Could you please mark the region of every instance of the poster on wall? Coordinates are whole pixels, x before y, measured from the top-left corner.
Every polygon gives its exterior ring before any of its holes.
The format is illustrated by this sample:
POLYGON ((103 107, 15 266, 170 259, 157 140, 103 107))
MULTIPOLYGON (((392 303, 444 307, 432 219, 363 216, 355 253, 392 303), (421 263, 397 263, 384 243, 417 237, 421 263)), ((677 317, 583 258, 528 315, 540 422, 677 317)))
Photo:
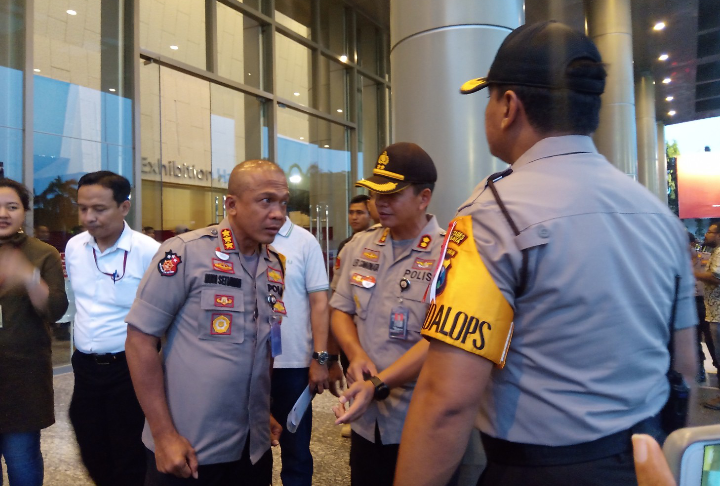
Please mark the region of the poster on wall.
POLYGON ((712 152, 703 152, 679 155, 677 159, 678 195, 679 215, 680 219, 691 218, 715 218, 720 217, 720 153, 712 152))

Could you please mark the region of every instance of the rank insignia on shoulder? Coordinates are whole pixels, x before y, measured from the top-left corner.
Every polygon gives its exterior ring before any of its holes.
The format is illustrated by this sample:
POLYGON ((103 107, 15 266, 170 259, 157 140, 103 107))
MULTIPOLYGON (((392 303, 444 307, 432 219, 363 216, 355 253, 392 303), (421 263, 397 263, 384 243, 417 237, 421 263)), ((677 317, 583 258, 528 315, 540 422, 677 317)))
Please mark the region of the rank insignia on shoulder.
POLYGON ((233 263, 228 261, 223 261, 218 259, 212 258, 212 268, 217 271, 227 273, 234 274, 234 267, 233 263))
POLYGON ((287 315, 287 313, 286 308, 282 300, 277 300, 273 305, 273 312, 278 313, 283 315, 287 315))
POLYGON ((339 270, 341 266, 341 260, 339 256, 335 258, 336 259, 334 267, 335 271, 339 270))
POLYGON ((165 257, 161 259, 158 263, 158 270, 162 276, 173 276, 177 273, 179 264, 182 263, 181 257, 175 253, 171 250, 165 252, 165 257))
POLYGON ((371 288, 375 286, 376 282, 375 277, 371 276, 365 276, 358 273, 354 273, 351 277, 351 284, 357 286, 365 288, 371 288))
POLYGON ((365 248, 362 254, 362 258, 372 261, 376 261, 379 259, 380 253, 377 251, 371 249, 365 248))
POLYGON ((213 313, 212 316, 211 335, 231 335, 232 316, 231 314, 217 313, 213 313))
POLYGON ((435 263, 435 260, 428 260, 417 258, 416 259, 412 268, 415 270, 422 270, 426 271, 428 270, 432 270, 435 263))
POLYGON ((284 284, 284 283, 281 271, 272 267, 268 267, 267 270, 267 278, 269 282, 275 283, 284 284))
POLYGON ((389 228, 385 228, 381 236, 377 242, 378 245, 385 245, 387 238, 389 234, 389 228))
POLYGON ((220 232, 224 251, 225 250, 235 250, 236 248, 231 230, 229 228, 225 228, 220 232))
POLYGON ((421 249, 425 249, 429 247, 430 243, 432 242, 432 238, 430 236, 426 234, 421 237, 417 247, 421 249))
POLYGON ((229 295, 216 294, 214 298, 214 306, 217 307, 234 308, 234 296, 229 295))

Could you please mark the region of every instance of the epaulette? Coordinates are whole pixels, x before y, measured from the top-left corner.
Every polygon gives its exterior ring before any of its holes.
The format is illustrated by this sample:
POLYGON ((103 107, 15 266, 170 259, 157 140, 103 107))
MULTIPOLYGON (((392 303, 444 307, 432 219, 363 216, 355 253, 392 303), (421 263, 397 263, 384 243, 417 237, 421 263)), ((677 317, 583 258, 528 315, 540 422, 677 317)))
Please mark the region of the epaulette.
POLYGON ((370 232, 375 231, 383 227, 382 224, 378 223, 377 223, 363 231, 368 232, 370 232))
POLYGON ((217 237, 217 229, 214 227, 204 227, 177 235, 176 236, 184 242, 188 242, 193 241, 206 236, 211 237, 217 237))
POLYGON ((283 274, 283 278, 285 277, 286 265, 286 257, 281 253, 276 250, 270 245, 268 243, 267 248, 268 253, 271 253, 277 257, 281 265, 281 269, 283 274))

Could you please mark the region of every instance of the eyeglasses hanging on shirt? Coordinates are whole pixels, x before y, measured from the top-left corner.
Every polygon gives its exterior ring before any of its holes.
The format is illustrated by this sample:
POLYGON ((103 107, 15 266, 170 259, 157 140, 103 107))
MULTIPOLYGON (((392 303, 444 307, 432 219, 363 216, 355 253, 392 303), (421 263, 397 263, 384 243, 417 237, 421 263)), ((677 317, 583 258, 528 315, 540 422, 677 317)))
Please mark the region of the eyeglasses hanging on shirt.
POLYGON ((95 249, 93 247, 93 254, 96 267, 100 273, 108 276, 112 279, 114 284, 123 278, 125 274, 126 270, 126 264, 128 255, 128 251, 124 250, 123 267, 122 275, 118 276, 117 269, 112 273, 103 272, 99 267, 95 249))

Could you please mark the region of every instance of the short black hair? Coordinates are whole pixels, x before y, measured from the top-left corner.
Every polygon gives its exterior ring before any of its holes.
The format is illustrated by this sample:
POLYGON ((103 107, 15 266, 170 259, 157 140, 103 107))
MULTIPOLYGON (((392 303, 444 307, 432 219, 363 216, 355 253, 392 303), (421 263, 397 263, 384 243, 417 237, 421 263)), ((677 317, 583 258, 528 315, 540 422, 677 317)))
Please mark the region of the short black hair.
POLYGON ((98 171, 84 174, 78 182, 78 189, 83 186, 90 185, 99 185, 113 191, 113 198, 116 202, 118 206, 129 199, 131 188, 130 182, 124 177, 110 171, 98 171))
MULTIPOLYGON (((601 105, 601 98, 599 94, 582 93, 568 89, 552 89, 515 85, 502 85, 494 84, 489 87, 498 99, 507 91, 514 91, 522 103, 530 125, 541 134, 558 133, 566 133, 580 135, 588 135, 594 132, 599 124, 599 116, 601 105)), ((605 64, 587 59, 579 59, 570 63, 566 72, 566 77, 593 78, 606 76, 605 64)))
POLYGON ((355 196, 350 200, 349 205, 361 203, 365 204, 367 206, 368 202, 370 199, 369 195, 361 194, 355 196))
POLYGON ((30 192, 24 185, 14 180, 6 178, 0 178, 0 187, 7 187, 13 189, 17 194, 22 204, 25 211, 30 211, 30 201, 31 197, 30 192))
POLYGON ((141 229, 143 229, 143 231, 152 231, 150 230, 154 231, 154 227, 150 226, 145 226, 141 229))
POLYGON ((430 189, 431 193, 433 192, 435 185, 435 183, 424 183, 422 184, 412 184, 411 186, 415 195, 419 195, 425 188, 430 189))

